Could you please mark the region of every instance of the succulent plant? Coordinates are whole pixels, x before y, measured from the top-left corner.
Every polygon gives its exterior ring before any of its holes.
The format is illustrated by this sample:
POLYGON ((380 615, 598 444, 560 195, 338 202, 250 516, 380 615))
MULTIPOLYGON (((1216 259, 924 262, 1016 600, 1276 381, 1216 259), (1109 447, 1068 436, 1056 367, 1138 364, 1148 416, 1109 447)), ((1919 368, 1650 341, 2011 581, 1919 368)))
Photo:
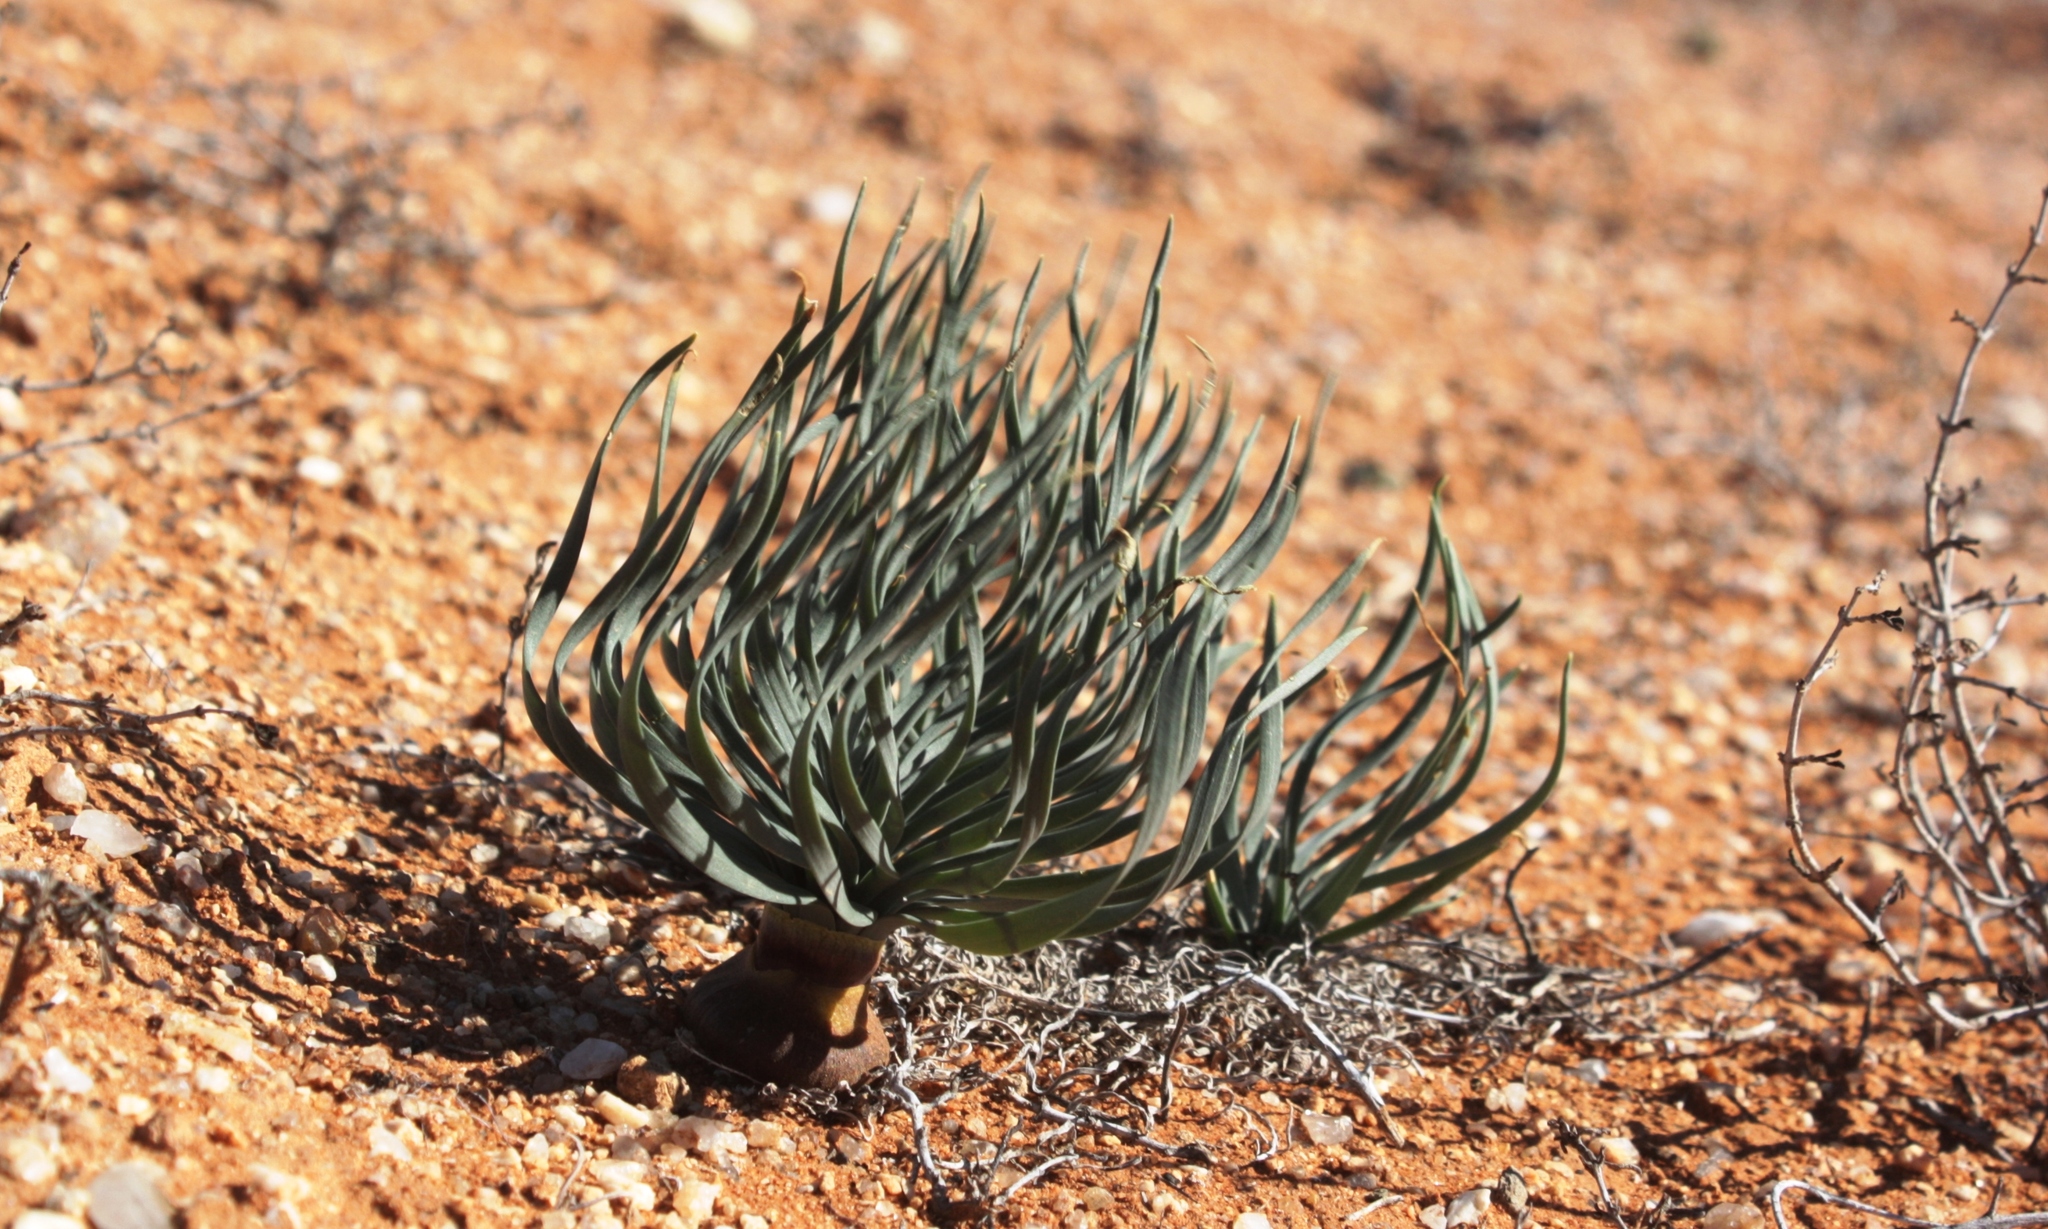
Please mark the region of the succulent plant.
MULTIPOLYGON (((1413 597, 1388 634, 1377 658, 1325 720, 1289 752, 1275 721, 1261 732, 1262 797, 1278 796, 1278 778, 1289 778, 1263 823, 1246 824, 1238 848, 1212 871, 1205 887, 1208 920, 1229 941, 1258 948, 1310 940, 1334 945, 1431 906, 1437 895, 1493 853, 1549 799, 1565 758, 1570 662, 1560 686, 1556 740, 1549 769, 1527 798, 1481 830, 1421 856, 1395 861, 1454 808, 1472 787, 1491 745, 1502 681, 1490 640, 1516 612, 1517 602, 1488 619, 1443 529, 1440 499, 1432 502, 1427 544, 1413 597), (1344 768, 1319 783, 1317 770, 1350 726, 1380 719, 1372 733, 1344 740, 1344 768), (1338 925, 1339 915, 1358 895, 1385 892, 1392 898, 1338 925), (1424 596, 1435 584, 1444 605, 1441 630, 1428 627, 1424 596), (1419 629, 1429 632, 1423 661, 1406 659, 1419 629), (1403 752, 1425 730, 1435 739, 1420 752, 1403 752)), ((1283 637, 1269 612, 1263 646, 1265 659, 1274 660, 1338 592, 1334 589, 1283 637)))
MULTIPOLYGON (((869 281, 848 288, 849 224, 823 304, 800 295, 790 323, 738 405, 671 486, 668 446, 686 340, 661 356, 631 388, 601 445, 528 622, 523 651, 527 711, 546 745, 606 799, 648 825, 707 877, 766 906, 756 941, 692 987, 683 1015, 709 1056, 760 1079, 823 1085, 850 1078, 887 1058, 867 989, 889 932, 914 925, 976 953, 1009 953, 1113 928, 1243 851, 1246 827, 1262 828, 1277 768, 1271 748, 1288 703, 1361 632, 1352 627, 1284 674, 1275 642, 1231 693, 1225 618, 1285 542, 1314 453, 1315 429, 1294 428, 1263 487, 1248 479, 1258 428, 1237 436, 1228 396, 1208 381, 1192 393, 1153 373, 1169 224, 1130 344, 1107 353, 1101 335, 1113 288, 1091 321, 1079 301, 1086 252, 1064 297, 1034 314, 1042 265, 1003 322, 981 273, 990 227, 979 207, 940 240, 906 257, 907 211, 869 281), (562 634, 543 686, 533 669, 581 560, 604 461, 627 417, 666 373, 652 485, 632 550, 562 634), (587 727, 577 725, 562 687, 578 653, 588 653, 587 727), (1044 335, 1063 328, 1064 343, 1049 360, 1044 335)), ((1363 555, 1332 592, 1357 579, 1363 555)))

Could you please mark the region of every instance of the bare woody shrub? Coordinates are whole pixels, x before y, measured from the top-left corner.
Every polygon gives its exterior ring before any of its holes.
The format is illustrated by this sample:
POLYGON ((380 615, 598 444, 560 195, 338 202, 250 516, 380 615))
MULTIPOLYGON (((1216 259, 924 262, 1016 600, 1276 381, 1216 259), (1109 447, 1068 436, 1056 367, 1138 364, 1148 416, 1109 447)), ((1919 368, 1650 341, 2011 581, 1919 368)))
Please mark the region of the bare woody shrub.
POLYGON ((1924 481, 1917 578, 1900 582, 1897 608, 1860 613, 1858 607, 1886 590, 1884 573, 1852 592, 1808 670, 1796 681, 1781 764, 1793 865, 1851 918, 1897 980, 1942 1023, 1962 1032, 2048 1012, 2048 855, 2043 810, 2048 802, 2048 702, 1987 675, 1986 663, 2007 639, 2013 618, 2023 607, 2048 605, 2048 594, 2024 591, 2017 577, 1989 585, 1973 574, 1981 543, 1965 531, 1965 513, 1985 495, 1982 482, 1956 480, 1951 472, 1957 440, 1975 426, 1967 411, 1972 378, 2016 291, 2045 279, 2027 268, 2048 237, 2048 190, 2039 212, 1988 311, 1978 320, 1956 313, 1972 337, 1938 428, 1924 481), (1888 832, 1820 833, 1811 827, 1798 785, 1802 769, 1843 766, 1842 751, 1801 752, 1800 743, 1808 702, 1821 675, 1835 666, 1844 633, 1870 623, 1914 636, 1910 672, 1895 692, 1895 740, 1881 774, 1897 795, 1905 829, 1895 843, 1888 832), (1838 859, 1824 863, 1810 842, 1816 834, 1892 842, 1908 863, 1881 892, 1858 891, 1838 859), (1950 996, 1949 990, 1994 986, 1997 1004, 1981 993, 1950 996), (1971 974, 1939 974, 1943 968, 1975 968, 1971 974))

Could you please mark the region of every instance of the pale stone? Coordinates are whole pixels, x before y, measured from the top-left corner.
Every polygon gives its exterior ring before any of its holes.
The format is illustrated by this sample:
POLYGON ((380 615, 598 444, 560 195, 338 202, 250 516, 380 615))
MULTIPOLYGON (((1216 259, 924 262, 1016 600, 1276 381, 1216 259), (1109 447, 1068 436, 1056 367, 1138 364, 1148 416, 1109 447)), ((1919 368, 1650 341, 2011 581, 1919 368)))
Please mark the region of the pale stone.
POLYGON ((1717 909, 1704 911, 1670 934, 1670 939, 1675 945, 1698 950, 1717 946, 1731 941, 1757 929, 1761 922, 1750 913, 1717 909))
POLYGON ((69 829, 71 835, 85 841, 90 849, 106 857, 115 859, 129 857, 148 847, 149 841, 127 820, 104 810, 86 809, 77 813, 69 829))
POLYGON ((709 1156, 744 1154, 748 1149, 748 1137, 743 1133, 731 1128, 720 1120, 699 1116, 691 1116, 678 1121, 672 1129, 674 1137, 694 1151, 709 1156))
POLYGON ((39 681, 33 670, 27 666, 13 665, 0 670, 0 694, 12 694, 23 691, 36 690, 39 681))
POLYGON ((674 1211, 683 1229, 696 1229, 713 1216, 721 1190, 720 1184, 692 1178, 683 1178, 674 1189, 672 1201, 674 1211))
POLYGON ((220 1024, 188 1012, 174 1012, 166 1017, 161 1032, 166 1037, 193 1037, 236 1063, 249 1063, 255 1056, 253 1038, 246 1026, 220 1024))
POLYGON ((1597 1140, 1596 1150, 1605 1163, 1625 1168, 1634 1168, 1640 1165, 1640 1154, 1636 1145, 1626 1136, 1609 1136, 1597 1140))
POLYGON ((901 24, 880 13, 866 12, 856 18, 851 29, 852 41, 857 57, 865 66, 880 72, 893 72, 909 61, 912 48, 911 35, 901 24))
POLYGON ((26 1186, 38 1186, 54 1178, 57 1173, 57 1165, 49 1150, 40 1140, 28 1135, 17 1135, 0 1142, 0 1166, 11 1177, 26 1186))
POLYGON ((116 554, 132 520, 118 504, 84 487, 82 477, 70 482, 55 480, 38 500, 33 511, 34 523, 41 527, 41 538, 46 546, 67 558, 80 572, 89 572, 116 554))
POLYGON ((424 1143, 424 1136, 416 1125, 404 1119, 394 1119, 372 1125, 368 1132, 369 1151, 373 1157, 384 1156, 404 1163, 413 1160, 412 1146, 424 1143))
POLYGON ((328 488, 336 487, 346 478, 346 469, 338 462, 325 456, 307 456, 296 462, 295 473, 299 478, 317 487, 328 488))
POLYGON ((594 951, 601 951, 610 946, 612 940, 610 918, 600 914, 587 914, 566 919, 562 928, 565 935, 573 941, 594 951))
POLYGON ((175 1211, 159 1189, 157 1174, 153 1167, 142 1163, 131 1162, 111 1166, 101 1172, 88 1187, 89 1218, 95 1229, 172 1229, 175 1211))
POLYGON ((1492 1192, 1490 1188, 1476 1188, 1462 1192, 1450 1200, 1445 1209, 1445 1229, 1458 1226, 1481 1224, 1492 1204, 1492 1192))
POLYGON ((828 185, 817 188, 806 194, 802 201, 802 210, 807 219, 836 226, 842 226, 852 217, 857 198, 854 190, 841 185, 828 185))
POLYGON ((758 22, 751 8, 740 0, 669 0, 666 6, 689 36, 707 49, 724 54, 736 54, 746 51, 753 45, 758 33, 758 22))
POLYGON ((1256 1211, 1245 1211, 1235 1217, 1231 1224, 1231 1229, 1272 1229, 1272 1222, 1264 1213, 1256 1211))
POLYGON ((1355 1132, 1355 1125, 1350 1118, 1339 1115, 1330 1115, 1306 1111, 1300 1116, 1303 1132, 1311 1143, 1327 1146, 1343 1145, 1351 1140, 1355 1132))
POLYGON ((627 1050, 616 1043, 598 1038, 588 1038, 558 1060, 558 1070, 566 1078, 580 1082, 594 1081, 608 1077, 618 1070, 628 1056, 627 1050))
POLYGON ((632 1184, 646 1181, 649 1166, 643 1162, 619 1159, 603 1159, 589 1163, 587 1170, 589 1177, 608 1193, 616 1192, 632 1184))
POLYGON ((1525 1113, 1528 1107, 1527 1086, 1519 1082, 1513 1082, 1490 1090, 1486 1093, 1485 1103, 1489 1112, 1504 1112, 1515 1115, 1525 1113))
POLYGON ((325 955, 315 954, 304 957, 302 968, 307 976, 317 982, 324 983, 333 983, 339 974, 332 960, 325 955))
POLYGON ((611 1092, 607 1091, 599 1094, 592 1104, 598 1115, 612 1125, 644 1130, 653 1118, 648 1111, 625 1100, 611 1092))
POLYGON ((57 1091, 79 1095, 84 1095, 93 1091, 94 1081, 89 1075, 58 1048, 52 1047, 43 1052, 42 1063, 45 1074, 52 1088, 57 1091))
POLYGON ((23 1212, 12 1221, 11 1229, 84 1229, 82 1222, 70 1216, 55 1212, 39 1209, 31 1209, 23 1212))
POLYGON ((67 762, 59 762, 44 773, 41 782, 44 793, 54 802, 62 806, 81 807, 89 800, 85 784, 74 766, 67 762))
POLYGON ((1702 1219, 1702 1229, 1753 1229, 1763 1221, 1763 1213, 1751 1203, 1716 1203, 1706 1211, 1702 1219))

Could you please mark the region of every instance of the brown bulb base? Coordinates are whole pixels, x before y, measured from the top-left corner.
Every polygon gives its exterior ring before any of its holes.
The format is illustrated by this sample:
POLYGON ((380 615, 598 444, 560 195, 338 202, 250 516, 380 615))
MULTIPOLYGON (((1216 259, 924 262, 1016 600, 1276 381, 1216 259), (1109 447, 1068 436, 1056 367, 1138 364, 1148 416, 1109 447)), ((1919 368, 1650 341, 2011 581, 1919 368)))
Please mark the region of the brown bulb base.
POLYGON ((707 1057, 759 1081, 794 1087, 828 1088, 855 1080, 889 1060, 889 1043, 872 1004, 868 984, 880 963, 882 941, 818 926, 770 905, 764 910, 756 940, 695 982, 683 1003, 683 1019, 707 1057))

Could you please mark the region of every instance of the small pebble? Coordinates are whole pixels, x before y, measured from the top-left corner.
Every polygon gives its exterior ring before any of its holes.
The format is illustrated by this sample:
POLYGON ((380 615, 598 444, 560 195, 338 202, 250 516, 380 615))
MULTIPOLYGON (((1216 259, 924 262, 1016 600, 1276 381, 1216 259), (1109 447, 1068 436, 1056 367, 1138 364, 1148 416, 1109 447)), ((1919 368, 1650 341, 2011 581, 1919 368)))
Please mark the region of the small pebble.
POLYGON ((213 1095, 226 1094, 232 1087, 232 1077, 225 1069, 215 1066, 200 1066, 192 1074, 193 1084, 199 1091, 213 1095))
POLYGON ((11 1224, 11 1229, 83 1229, 82 1222, 73 1217, 56 1212, 40 1209, 32 1209, 21 1212, 11 1224))
POLYGON ((601 951, 611 946, 612 938, 610 919, 602 914, 587 914, 567 919, 562 928, 567 938, 594 951, 601 951))
POLYGON ((869 1144, 857 1134, 840 1128, 830 1133, 828 1139, 835 1154, 845 1163, 853 1165, 864 1165, 871 1152, 869 1144))
POLYGON ((652 1109, 669 1110, 684 1090, 682 1078, 669 1070, 665 1059, 657 1061, 643 1056, 635 1056, 624 1064, 617 1073, 617 1086, 619 1095, 636 1105, 652 1109))
POLYGON ((1272 1229, 1272 1222, 1264 1213, 1256 1211, 1245 1211, 1235 1217, 1231 1224, 1231 1229, 1272 1229))
POLYGON ((172 861, 172 876, 179 889, 189 896, 197 896, 205 892, 210 886, 199 853, 188 850, 176 854, 172 861))
POLYGON ((413 1159, 412 1146, 423 1142, 424 1136, 416 1125, 402 1118, 372 1125, 367 1133, 371 1157, 385 1156, 401 1162, 409 1162, 413 1159))
POLYGON ((1489 1090, 1484 1101, 1489 1112, 1504 1112, 1514 1115, 1524 1114, 1528 1107, 1528 1091, 1526 1085, 1520 1082, 1511 1082, 1500 1087, 1489 1090))
POLYGON ((39 681, 33 670, 27 666, 15 665, 0 669, 0 694, 9 694, 36 689, 39 681))
POLYGON ((1698 950, 1719 946, 1756 930, 1762 923, 1751 913, 1723 910, 1708 910, 1699 914, 1669 935, 1671 942, 1678 946, 1698 950))
POLYGON ((8 1175, 26 1186, 38 1186, 57 1176, 57 1166, 47 1147, 39 1140, 23 1133, 0 1141, 0 1166, 8 1175))
POLYGON ((321 456, 306 456, 296 463, 295 472, 298 477, 312 485, 328 489, 338 485, 346 478, 346 470, 340 463, 330 458, 321 456))
POLYGON ((651 1161, 652 1155, 638 1137, 629 1131, 621 1131, 615 1135, 611 1147, 611 1156, 617 1159, 630 1160, 645 1163, 651 1161))
POLYGON ((83 1096, 93 1090, 94 1082, 90 1076, 58 1048, 52 1047, 43 1052, 42 1063, 45 1074, 54 1090, 83 1096))
POLYGON ((1303 1131, 1310 1143, 1327 1146, 1338 1146, 1349 1142, 1355 1134, 1355 1125, 1349 1117, 1304 1111, 1300 1120, 1303 1131))
POLYGON ((148 909, 145 914, 154 924, 175 939, 181 941, 188 939, 197 931, 197 924, 186 911, 177 905, 165 902, 148 909))
POLYGON ((1626 1136, 1606 1136, 1596 1141, 1595 1150, 1605 1163, 1624 1168, 1635 1168, 1640 1166, 1641 1159, 1638 1147, 1626 1136))
POLYGON ((85 784, 74 766, 68 762, 59 762, 46 771, 41 778, 41 784, 45 794, 54 802, 62 806, 75 807, 83 806, 89 800, 85 784))
POLYGON ((90 1220, 95 1229, 172 1229, 175 1211, 159 1189, 156 1171, 146 1163, 130 1162, 109 1166, 92 1181, 88 1189, 90 1220))
POLYGON ((306 956, 302 968, 307 976, 318 982, 325 983, 333 983, 339 975, 336 967, 328 956, 320 954, 306 956))
POLYGON ((489 865, 496 862, 502 853, 500 847, 494 844, 486 843, 480 843, 472 848, 469 853, 470 860, 480 865, 489 865))
POLYGON ((851 31, 854 48, 859 59, 868 67, 881 72, 891 72, 902 66, 909 60, 912 48, 910 34, 902 25, 879 13, 869 12, 860 15, 853 24, 851 31))
POLYGON ((673 1209, 685 1225, 697 1225, 713 1217, 721 1189, 721 1184, 685 1177, 674 1189, 672 1199, 673 1209))
POLYGON ((340 950, 346 939, 346 930, 340 918, 325 905, 315 905, 300 919, 295 937, 295 944, 300 951, 309 955, 326 955, 340 950))
POLYGON ((1482 1187, 1465 1191, 1452 1198, 1445 1208, 1445 1228, 1481 1224, 1492 1204, 1493 1193, 1491 1189, 1482 1187))
POLYGON ((610 1076, 622 1066, 629 1054, 621 1045, 599 1038, 588 1038, 558 1060, 558 1069, 565 1078, 580 1082, 596 1081, 610 1076))
MULTIPOLYGON (((1184 1197, 1169 1189, 1161 1189, 1154 1192, 1150 1197, 1149 1205, 1155 1216, 1163 1218, 1192 1210, 1192 1202, 1184 1197)), ((1434 1229, 1441 1229, 1440 1225, 1434 1229)))
MULTIPOLYGON (((747 1135, 729 1127, 721 1120, 700 1116, 690 1116, 676 1123, 673 1129, 674 1136, 694 1151, 709 1156, 722 1154, 733 1155, 746 1152, 748 1148, 747 1135)), ((839 1136, 846 1132, 834 1132, 839 1136)))
POLYGON ((805 195, 802 201, 802 211, 807 219, 842 227, 852 216, 856 201, 856 194, 853 189, 839 185, 830 185, 817 188, 805 195))
POLYGON ((149 841, 127 820, 103 810, 85 809, 77 813, 69 829, 71 835, 85 841, 89 849, 105 857, 118 859, 131 856, 148 847, 149 841))
POLYGON ((1589 1057, 1568 1070, 1570 1074, 1585 1083, 1598 1086, 1609 1078, 1610 1070, 1609 1066, 1603 1059, 1589 1057))
POLYGON ((1508 1214, 1514 1218, 1518 1226, 1524 1223, 1529 1205, 1529 1189, 1527 1181, 1520 1171, 1511 1167, 1504 1170, 1494 1186, 1494 1194, 1508 1214))
POLYGON ((602 1159, 588 1163, 586 1173, 607 1192, 615 1192, 631 1184, 644 1181, 649 1167, 643 1162, 619 1159, 602 1159))
POLYGON ((1763 1221, 1763 1214, 1756 1206, 1745 1203, 1718 1203, 1709 1208, 1702 1219, 1703 1229, 1752 1229, 1763 1221))
POLYGON ((723 54, 735 54, 749 50, 758 34, 758 24, 752 9, 741 0, 670 0, 667 5, 682 30, 694 41, 709 50, 723 54))
POLYGON ((591 1105, 599 1116, 612 1125, 641 1129, 649 1125, 651 1117, 648 1111, 630 1103, 611 1092, 607 1091, 599 1094, 591 1105))
POLYGON ((1419 1222, 1427 1229, 1446 1229, 1447 1221, 1447 1214, 1445 1208, 1441 1205, 1431 1205, 1419 1209, 1417 1214, 1419 1222))

